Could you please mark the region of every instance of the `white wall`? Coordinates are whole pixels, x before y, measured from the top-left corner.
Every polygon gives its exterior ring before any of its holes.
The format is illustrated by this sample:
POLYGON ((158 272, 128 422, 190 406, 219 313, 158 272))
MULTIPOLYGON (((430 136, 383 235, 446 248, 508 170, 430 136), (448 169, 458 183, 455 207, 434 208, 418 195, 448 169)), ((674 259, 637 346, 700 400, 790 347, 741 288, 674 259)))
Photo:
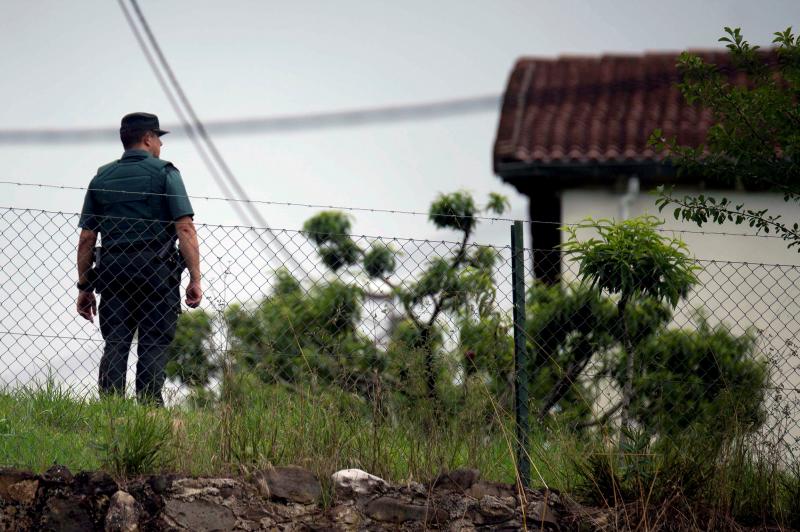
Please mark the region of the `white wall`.
MULTIPOLYGON (((693 254, 699 259, 754 262, 777 264, 800 265, 800 254, 797 249, 787 250, 785 241, 773 238, 735 237, 687 233, 677 233, 679 237, 686 242, 693 254)), ((620 201, 623 193, 599 189, 564 190, 562 201, 562 218, 565 223, 576 223, 588 217, 620 219, 620 201)), ((643 192, 637 195, 630 208, 630 216, 652 214, 665 220, 664 228, 680 230, 756 234, 748 225, 735 225, 731 223, 704 225, 701 229, 695 224, 673 220, 672 208, 659 212, 655 204, 656 195, 648 192, 643 192)), ((781 195, 765 193, 749 193, 724 191, 703 191, 706 196, 727 197, 735 204, 742 203, 753 209, 768 208, 770 213, 779 214, 787 221, 800 221, 800 208, 797 204, 784 202, 781 195)), ((691 191, 677 189, 674 195, 682 195, 691 191)))

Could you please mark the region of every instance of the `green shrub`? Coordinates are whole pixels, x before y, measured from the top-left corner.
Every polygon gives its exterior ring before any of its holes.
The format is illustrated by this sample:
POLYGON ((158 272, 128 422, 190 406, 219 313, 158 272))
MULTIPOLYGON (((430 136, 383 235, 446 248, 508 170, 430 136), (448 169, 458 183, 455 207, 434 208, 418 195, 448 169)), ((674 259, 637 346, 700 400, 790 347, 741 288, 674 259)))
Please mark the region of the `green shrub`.
MULTIPOLYGON (((710 437, 742 431, 749 432, 760 427, 766 417, 764 402, 768 379, 767 362, 756 358, 755 351, 756 337, 752 331, 735 337, 723 324, 712 328, 701 316, 695 330, 665 330, 651 337, 637 348, 638 361, 631 408, 633 417, 652 434, 672 436, 697 423, 710 437)), ((623 373, 621 365, 616 372, 617 381, 622 383, 623 373)))

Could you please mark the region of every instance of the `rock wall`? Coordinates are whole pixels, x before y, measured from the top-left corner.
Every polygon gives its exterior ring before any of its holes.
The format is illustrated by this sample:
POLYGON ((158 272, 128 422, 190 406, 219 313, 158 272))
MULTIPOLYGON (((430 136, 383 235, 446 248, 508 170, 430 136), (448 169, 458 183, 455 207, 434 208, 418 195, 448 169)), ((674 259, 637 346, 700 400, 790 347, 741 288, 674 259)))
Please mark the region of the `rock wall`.
POLYGON ((391 485, 379 478, 355 469, 339 471, 330 478, 330 490, 324 490, 318 478, 313 473, 297 467, 277 467, 257 472, 248 479, 218 478, 183 478, 172 475, 149 476, 118 482, 103 472, 84 472, 74 475, 64 467, 55 466, 40 476, 13 469, 0 469, 0 531, 35 530, 129 532, 155 530, 195 531, 318 530, 509 530, 559 530, 564 507, 557 493, 525 489, 521 494, 511 485, 483 481, 476 470, 459 470, 442 474, 427 484, 413 482, 403 485, 391 485))

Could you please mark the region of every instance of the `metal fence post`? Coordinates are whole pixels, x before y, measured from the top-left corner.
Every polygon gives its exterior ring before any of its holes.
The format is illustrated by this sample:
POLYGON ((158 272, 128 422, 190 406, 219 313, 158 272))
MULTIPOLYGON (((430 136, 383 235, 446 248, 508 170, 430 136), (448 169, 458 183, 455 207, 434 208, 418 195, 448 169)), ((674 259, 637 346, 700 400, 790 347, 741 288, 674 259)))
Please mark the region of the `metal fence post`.
POLYGON ((525 311, 524 255, 523 222, 515 221, 511 229, 512 275, 513 315, 514 326, 515 406, 517 466, 518 475, 523 486, 528 487, 530 483, 530 462, 527 450, 528 432, 528 388, 527 367, 528 361, 526 345, 525 328, 526 317, 525 311))

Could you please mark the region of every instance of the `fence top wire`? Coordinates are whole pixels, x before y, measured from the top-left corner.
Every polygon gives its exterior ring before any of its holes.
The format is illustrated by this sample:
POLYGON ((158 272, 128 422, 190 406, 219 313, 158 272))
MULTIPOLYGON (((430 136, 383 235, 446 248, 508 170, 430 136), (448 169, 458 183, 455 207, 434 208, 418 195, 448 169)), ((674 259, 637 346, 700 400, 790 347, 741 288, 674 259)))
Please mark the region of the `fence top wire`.
MULTIPOLYGON (((437 244, 456 246, 464 245, 468 248, 485 247, 500 251, 510 251, 512 246, 471 242, 466 243, 454 240, 417 238, 394 236, 347 233, 334 233, 328 232, 320 233, 297 229, 258 227, 233 224, 221 224, 195 223, 195 227, 215 229, 236 229, 246 231, 270 231, 302 235, 323 234, 336 237, 348 237, 356 239, 366 239, 380 241, 437 244)), ((768 267, 795 269, 800 268, 798 264, 771 263, 744 261, 737 261, 701 258, 694 257, 694 261, 699 264, 720 265, 728 264, 733 265, 768 267)), ((23 208, 0 205, 0 211, 25 212, 64 216, 69 217, 79 217, 80 213, 65 211, 55 211, 43 209, 23 208)), ((174 220, 165 220, 143 219, 128 217, 119 217, 106 216, 102 218, 135 221, 141 221, 157 223, 174 223, 174 220)), ((522 247, 522 251, 529 254, 536 251, 549 252, 554 250, 542 248, 522 247)))
MULTIPOLYGON (((415 238, 395 236, 346 233, 337 233, 327 232, 321 233, 297 229, 252 226, 233 224, 215 224, 195 222, 196 227, 205 228, 234 229, 260 231, 271 231, 304 235, 323 234, 335 237, 343 237, 358 238, 388 241, 444 244, 460 246, 464 242, 452 240, 415 238)), ((13 207, 0 205, 0 211, 26 212, 73 217, 79 217, 80 213, 65 211, 56 211, 41 209, 13 207)), ((159 223, 174 223, 174 220, 166 220, 144 219, 131 217, 93 216, 98 218, 159 223)), ((510 245, 501 245, 469 242, 464 245, 468 248, 473 247, 488 247, 498 250, 510 249, 510 245)))
MULTIPOLYGON (((388 214, 418 216, 430 216, 429 212, 410 210, 334 205, 304 203, 267 200, 232 198, 221 196, 197 195, 177 195, 164 193, 142 192, 132 192, 98 188, 89 188, 71 185, 59 185, 0 180, 0 185, 7 185, 23 187, 66 190, 126 193, 141 195, 153 195, 167 197, 177 197, 210 201, 220 201, 232 203, 246 203, 260 205, 339 210, 353 212, 362 212, 378 214, 388 214)), ((476 215, 470 216, 437 214, 437 217, 447 217, 494 222, 512 222, 520 221, 527 224, 557 225, 563 227, 572 227, 582 225, 578 223, 570 223, 525 219, 519 219, 476 215)), ((736 233, 721 231, 709 231, 673 228, 657 228, 658 232, 724 236, 782 239, 780 235, 772 235, 760 233, 736 233)))

